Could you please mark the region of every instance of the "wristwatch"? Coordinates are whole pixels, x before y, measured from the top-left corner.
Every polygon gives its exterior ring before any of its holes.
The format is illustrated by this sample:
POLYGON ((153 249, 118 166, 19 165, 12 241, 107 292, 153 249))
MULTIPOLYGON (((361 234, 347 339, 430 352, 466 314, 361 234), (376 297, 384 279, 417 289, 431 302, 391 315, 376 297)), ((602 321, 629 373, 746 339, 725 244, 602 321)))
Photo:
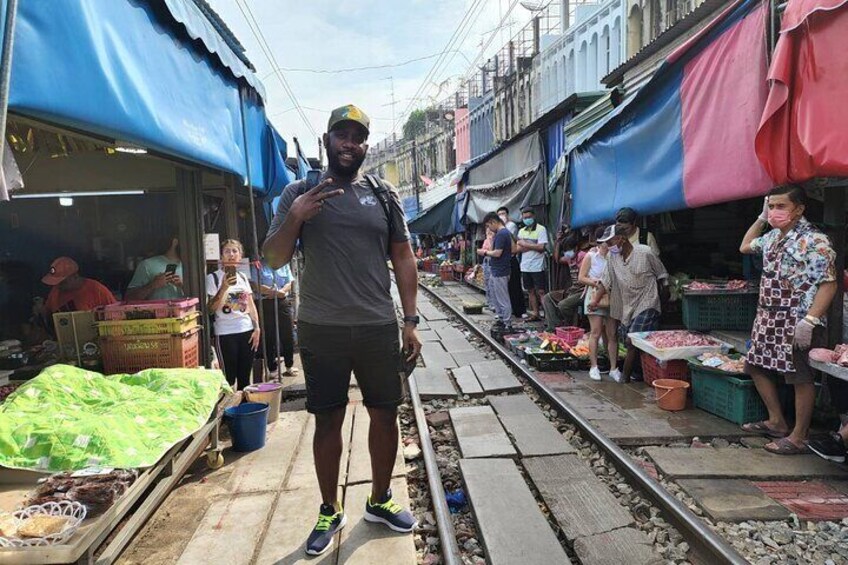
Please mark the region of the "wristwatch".
POLYGON ((823 326, 824 324, 822 318, 817 318, 811 315, 806 315, 808 316, 805 316, 804 320, 811 324, 815 326, 823 326))
POLYGON ((419 325, 420 321, 420 317, 416 315, 417 316, 404 316, 402 321, 406 324, 412 324, 416 326, 419 325))

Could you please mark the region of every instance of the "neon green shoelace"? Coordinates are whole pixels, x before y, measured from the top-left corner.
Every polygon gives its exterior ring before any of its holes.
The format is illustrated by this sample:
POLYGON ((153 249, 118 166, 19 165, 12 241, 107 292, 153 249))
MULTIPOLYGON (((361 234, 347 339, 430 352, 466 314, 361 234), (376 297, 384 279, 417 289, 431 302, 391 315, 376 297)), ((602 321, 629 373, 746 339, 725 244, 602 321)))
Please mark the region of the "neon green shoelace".
POLYGON ((328 515, 319 514, 318 522, 315 527, 315 531, 328 531, 332 525, 336 515, 326 516, 328 515))
POLYGON ((403 507, 395 502, 392 498, 386 502, 381 504, 372 504, 372 506, 381 508, 393 514, 399 514, 403 509, 403 507))

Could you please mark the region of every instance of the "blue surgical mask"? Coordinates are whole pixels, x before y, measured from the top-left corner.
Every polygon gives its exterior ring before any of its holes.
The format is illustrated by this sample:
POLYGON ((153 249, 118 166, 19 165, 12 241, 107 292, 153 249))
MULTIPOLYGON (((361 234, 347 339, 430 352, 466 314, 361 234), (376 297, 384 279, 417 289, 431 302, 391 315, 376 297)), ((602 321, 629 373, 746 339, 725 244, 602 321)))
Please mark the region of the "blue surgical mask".
POLYGON ((573 250, 569 250, 564 253, 564 257, 568 260, 572 260, 575 256, 575 252, 573 250))
POLYGON ((535 219, 533 218, 524 218, 523 221, 524 225, 528 227, 532 226, 535 222, 535 219))
POLYGON ((620 246, 616 245, 614 245, 609 247, 609 252, 616 255, 620 254, 621 250, 620 246))

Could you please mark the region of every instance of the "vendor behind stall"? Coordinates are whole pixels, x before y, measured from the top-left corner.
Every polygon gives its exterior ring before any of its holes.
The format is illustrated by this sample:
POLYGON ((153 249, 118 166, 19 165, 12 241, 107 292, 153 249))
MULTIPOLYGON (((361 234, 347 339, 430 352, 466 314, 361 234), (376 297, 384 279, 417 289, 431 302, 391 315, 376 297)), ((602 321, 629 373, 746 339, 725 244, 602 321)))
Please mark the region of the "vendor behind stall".
MULTIPOLYGON (((45 305, 45 317, 50 321, 53 313, 73 311, 89 311, 101 306, 113 304, 117 301, 111 292, 103 285, 97 281, 79 276, 79 265, 72 259, 68 257, 58 257, 51 265, 49 273, 43 277, 42 282, 53 287, 48 295, 45 305)), ((48 323, 48 328, 52 325, 48 323)))
POLYGON ((128 287, 126 295, 127 300, 160 300, 179 299, 184 297, 182 278, 183 274, 183 267, 181 262, 179 241, 176 235, 170 234, 161 243, 158 250, 161 254, 146 259, 139 264, 128 287))

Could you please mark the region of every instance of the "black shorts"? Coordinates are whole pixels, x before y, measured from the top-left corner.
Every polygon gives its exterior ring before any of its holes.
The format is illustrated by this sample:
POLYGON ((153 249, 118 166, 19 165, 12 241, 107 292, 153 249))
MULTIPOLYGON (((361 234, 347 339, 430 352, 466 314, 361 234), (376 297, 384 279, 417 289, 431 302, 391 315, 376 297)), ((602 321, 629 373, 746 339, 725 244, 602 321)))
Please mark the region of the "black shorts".
POLYGON ((298 325, 298 336, 302 363, 304 368, 307 394, 306 409, 311 413, 328 412, 347 405, 351 372, 353 372, 363 396, 363 403, 366 407, 381 408, 395 408, 403 402, 403 391, 400 373, 400 346, 399 329, 397 323, 373 326, 328 326, 311 324, 300 321, 298 325))
POLYGON ((545 292, 547 291, 547 279, 546 274, 543 270, 542 272, 522 272, 522 279, 524 290, 528 291, 533 290, 537 290, 545 292))

